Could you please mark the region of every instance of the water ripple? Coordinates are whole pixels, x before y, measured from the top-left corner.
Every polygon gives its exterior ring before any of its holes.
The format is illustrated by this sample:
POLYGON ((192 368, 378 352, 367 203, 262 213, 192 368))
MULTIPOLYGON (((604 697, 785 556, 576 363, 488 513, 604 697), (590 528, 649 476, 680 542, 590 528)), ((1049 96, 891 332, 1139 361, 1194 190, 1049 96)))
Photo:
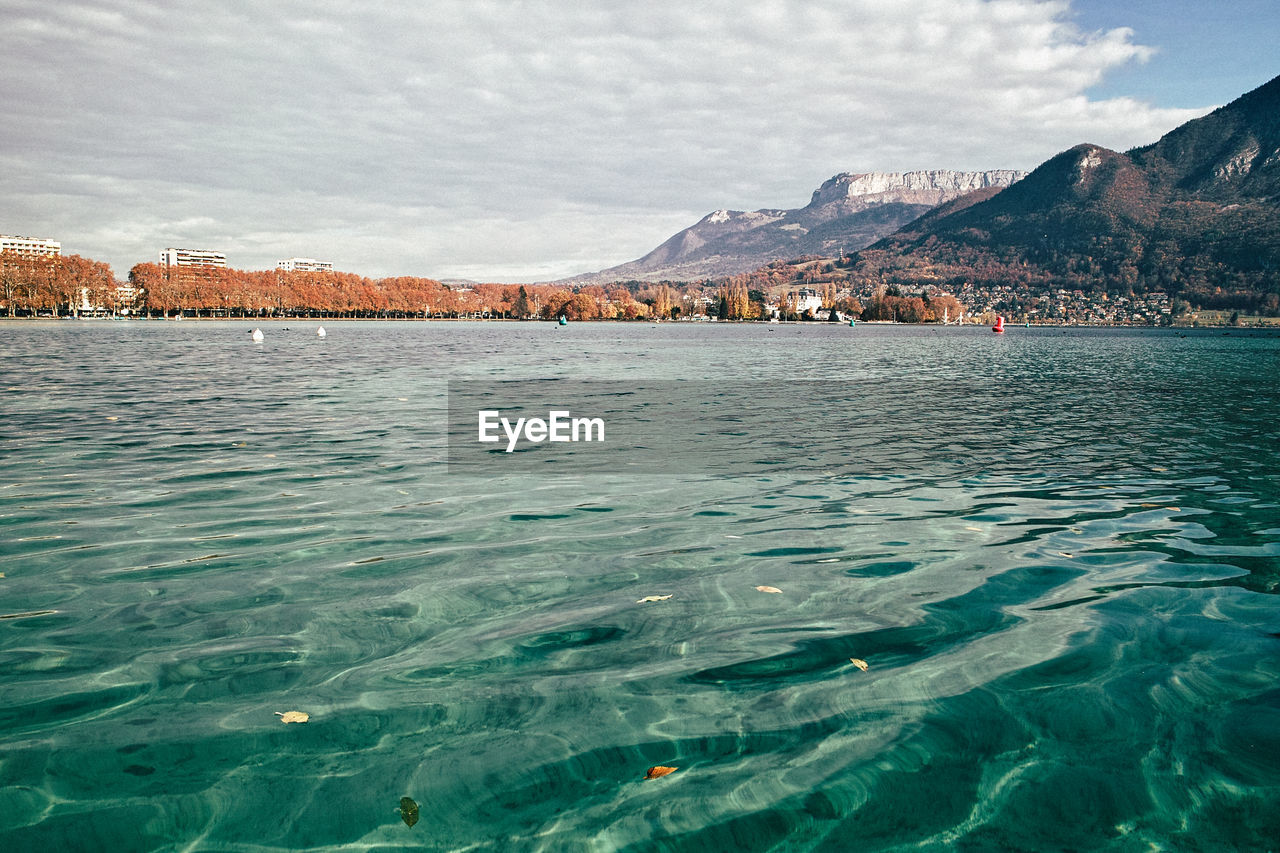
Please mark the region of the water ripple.
POLYGON ((964 330, 739 327, 341 323, 322 344, 298 328, 247 351, 238 323, 6 324, 0 387, 9 387, 0 468, 0 654, 5 785, 0 791, 0 847, 7 849, 394 849, 428 842, 443 850, 1266 849, 1280 832, 1273 804, 1280 783, 1279 481, 1269 456, 1280 420, 1280 353, 1275 339, 1123 332, 1024 333, 999 343, 964 330), (749 364, 784 404, 758 410, 814 425, 814 447, 790 448, 750 431, 767 464, 742 475, 449 476, 443 461, 443 377, 530 378, 634 375, 663 380, 690 378, 738 377, 749 364), (779 393, 802 363, 847 406, 834 418, 824 399, 779 393), (821 469, 787 470, 789 453, 859 456, 821 469), (396 810, 403 795, 422 804, 423 823, 409 830, 396 810), (891 426, 902 433, 883 455, 872 444, 891 426), (284 726, 274 712, 307 711, 309 723, 284 726), (645 782, 654 764, 679 770, 645 782))

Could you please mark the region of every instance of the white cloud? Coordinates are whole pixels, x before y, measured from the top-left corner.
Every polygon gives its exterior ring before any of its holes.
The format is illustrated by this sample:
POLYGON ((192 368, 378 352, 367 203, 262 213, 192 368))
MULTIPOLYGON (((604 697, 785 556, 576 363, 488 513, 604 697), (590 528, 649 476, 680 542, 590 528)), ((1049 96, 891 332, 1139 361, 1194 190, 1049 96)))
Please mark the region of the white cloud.
POLYGON ((0 0, 8 28, 0 71, 0 164, 8 177, 0 187, 1 229, 59 238, 72 250, 111 261, 119 275, 160 248, 185 241, 222 250, 242 266, 268 266, 280 257, 314 254, 361 273, 533 279, 586 271, 633 259, 710 209, 797 206, 823 178, 842 170, 1031 167, 1067 147, 1085 141, 1120 149, 1148 142, 1204 110, 1162 109, 1130 99, 1091 100, 1086 92, 1109 71, 1150 55, 1124 28, 1088 34, 1073 27, 1067 2, 952 0, 718 0, 632 4, 463 0, 373 5, 335 0, 203 4, 92 0, 71 4, 0 0))

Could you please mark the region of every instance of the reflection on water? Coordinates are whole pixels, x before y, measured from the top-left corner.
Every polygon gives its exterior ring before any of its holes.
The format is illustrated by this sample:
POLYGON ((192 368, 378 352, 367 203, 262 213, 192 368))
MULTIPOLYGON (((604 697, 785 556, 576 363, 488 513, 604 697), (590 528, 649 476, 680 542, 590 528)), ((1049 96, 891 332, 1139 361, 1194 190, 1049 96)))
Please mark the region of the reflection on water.
POLYGON ((0 847, 7 849, 526 849, 530 850, 1267 849, 1280 834, 1274 804, 1280 782, 1280 494, 1274 464, 1280 401, 1280 343, 1275 338, 1143 331, 973 330, 868 327, 340 323, 319 340, 311 328, 268 328, 264 344, 248 343, 242 323, 0 323, 0 519, 0 691, 0 847), (795 393, 801 377, 862 406, 859 430, 813 429, 825 465, 714 476, 698 471, 456 475, 445 471, 445 379, 751 380, 778 388, 743 438, 763 442, 770 424, 830 424, 829 396, 795 393), (280 723, 291 709, 311 715, 305 724, 280 723), (679 769, 645 781, 650 766, 679 769), (410 826, 402 797, 421 811, 410 826))

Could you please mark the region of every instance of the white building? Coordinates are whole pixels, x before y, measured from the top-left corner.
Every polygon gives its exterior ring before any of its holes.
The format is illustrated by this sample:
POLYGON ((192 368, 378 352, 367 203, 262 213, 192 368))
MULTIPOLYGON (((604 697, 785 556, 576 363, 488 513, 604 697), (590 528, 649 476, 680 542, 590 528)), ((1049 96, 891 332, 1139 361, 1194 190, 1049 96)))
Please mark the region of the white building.
POLYGON ((277 269, 288 271, 312 271, 331 272, 333 269, 333 263, 325 261, 319 261, 312 258, 303 258, 295 257, 284 260, 277 261, 277 269))
POLYGON ((816 290, 809 288, 801 288, 799 291, 789 294, 793 301, 797 314, 803 314, 808 311, 816 315, 822 309, 822 299, 820 295, 816 290))
POLYGON ((136 306, 140 295, 136 287, 127 281, 117 281, 115 287, 118 309, 121 314, 129 314, 136 306))
POLYGON ((15 254, 24 257, 56 257, 61 255, 61 246, 60 242, 35 238, 6 235, 0 235, 0 252, 15 254))
POLYGON ((206 250, 183 249, 177 248, 167 248, 160 252, 160 264, 167 267, 183 266, 187 267, 226 268, 226 259, 224 254, 206 250))
POLYGON ((107 316, 114 313, 124 316, 130 315, 137 307, 139 292, 133 285, 127 282, 115 281, 111 288, 114 292, 114 304, 110 306, 97 304, 92 299, 93 294, 89 288, 81 288, 78 303, 72 303, 73 313, 83 316, 107 316))

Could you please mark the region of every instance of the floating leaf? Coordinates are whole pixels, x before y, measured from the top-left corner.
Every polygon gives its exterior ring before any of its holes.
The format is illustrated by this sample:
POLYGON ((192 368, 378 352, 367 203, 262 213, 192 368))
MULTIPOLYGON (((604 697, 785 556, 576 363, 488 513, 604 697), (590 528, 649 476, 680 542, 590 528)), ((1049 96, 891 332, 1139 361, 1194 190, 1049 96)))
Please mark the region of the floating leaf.
POLYGON ((764 593, 777 594, 781 594, 783 590, 772 586, 761 585, 754 588, 757 590, 764 593))
POLYGON ((679 768, 670 766, 659 766, 650 767, 646 773, 645 780, 657 779, 675 772, 679 768))
POLYGON ((978 532, 983 532, 983 528, 975 526, 966 526, 965 529, 969 531, 978 532))
POLYGON ((404 822, 408 827, 412 827, 419 821, 419 807, 417 803, 409 797, 405 796, 400 799, 399 811, 404 822))
POLYGON ((281 718, 281 722, 286 724, 293 723, 306 723, 309 719, 309 714, 305 712, 295 711, 287 712, 275 712, 275 714, 281 718))
POLYGON ((865 673, 869 668, 869 664, 864 660, 856 658, 850 658, 850 663, 865 673))
POLYGON ((1074 557, 1072 554, 1065 552, 1057 552, 1059 556, 1070 559, 1074 557))
POLYGON ((649 595, 637 601, 637 603, 646 603, 666 601, 672 598, 673 594, 669 594, 665 595, 649 595))

